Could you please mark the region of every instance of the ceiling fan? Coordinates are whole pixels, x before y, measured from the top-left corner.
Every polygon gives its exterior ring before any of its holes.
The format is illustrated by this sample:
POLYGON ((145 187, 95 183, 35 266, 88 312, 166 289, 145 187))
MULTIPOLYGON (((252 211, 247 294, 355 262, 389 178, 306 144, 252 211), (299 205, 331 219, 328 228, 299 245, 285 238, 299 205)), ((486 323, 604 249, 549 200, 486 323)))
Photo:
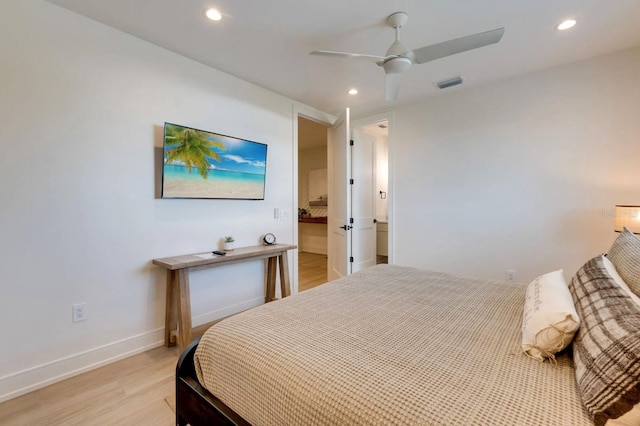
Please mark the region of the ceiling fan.
POLYGON ((387 50, 384 56, 332 51, 314 51, 309 54, 362 60, 375 63, 385 69, 386 90, 385 97, 387 101, 396 99, 398 94, 402 75, 414 64, 420 64, 473 49, 482 47, 499 42, 504 32, 504 28, 500 28, 438 43, 412 50, 406 48, 400 41, 400 29, 407 22, 408 16, 405 12, 397 12, 388 16, 386 20, 387 24, 395 29, 395 40, 387 50))

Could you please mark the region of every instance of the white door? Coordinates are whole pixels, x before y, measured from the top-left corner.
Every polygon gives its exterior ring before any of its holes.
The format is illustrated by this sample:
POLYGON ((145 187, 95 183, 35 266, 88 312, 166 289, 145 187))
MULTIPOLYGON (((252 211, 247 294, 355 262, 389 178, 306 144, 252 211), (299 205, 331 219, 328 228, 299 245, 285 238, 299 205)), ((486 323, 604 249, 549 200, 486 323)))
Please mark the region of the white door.
POLYGON ((350 255, 351 251, 350 226, 349 222, 351 202, 350 174, 351 164, 349 141, 350 137, 349 108, 347 108, 329 131, 328 145, 328 183, 329 187, 328 210, 328 279, 333 280, 346 275, 350 273, 350 255))
POLYGON ((376 137, 355 129, 352 133, 353 144, 351 148, 351 177, 353 181, 351 188, 351 216, 353 220, 351 234, 351 256, 353 260, 351 272, 356 272, 376 264, 376 226, 374 221, 375 217, 375 200, 374 196, 375 190, 375 160, 374 151, 376 137))
POLYGON ((328 223, 328 279, 333 280, 376 264, 376 239, 374 185, 374 150, 375 138, 362 132, 355 132, 353 145, 349 144, 351 137, 349 118, 349 108, 339 118, 329 132, 328 169, 329 178, 328 223))

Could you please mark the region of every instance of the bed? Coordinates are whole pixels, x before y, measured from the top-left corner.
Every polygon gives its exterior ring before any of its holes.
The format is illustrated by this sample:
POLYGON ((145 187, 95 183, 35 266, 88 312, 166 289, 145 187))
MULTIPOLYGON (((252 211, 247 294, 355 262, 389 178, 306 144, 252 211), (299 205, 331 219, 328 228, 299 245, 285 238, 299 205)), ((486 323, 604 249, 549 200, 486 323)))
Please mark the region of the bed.
POLYGON ((178 363, 176 381, 176 412, 178 424, 285 425, 363 425, 386 424, 409 425, 594 425, 593 415, 585 410, 569 350, 557 354, 554 362, 538 362, 523 355, 520 345, 522 317, 526 285, 465 277, 391 265, 378 265, 302 293, 255 308, 221 321, 185 350, 178 363))

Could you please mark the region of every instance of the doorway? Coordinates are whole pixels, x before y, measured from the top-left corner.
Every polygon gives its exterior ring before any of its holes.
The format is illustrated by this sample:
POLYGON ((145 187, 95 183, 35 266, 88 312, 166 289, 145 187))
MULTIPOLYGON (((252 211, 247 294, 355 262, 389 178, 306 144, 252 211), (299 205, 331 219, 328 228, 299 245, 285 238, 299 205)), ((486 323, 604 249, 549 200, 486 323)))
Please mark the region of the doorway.
POLYGON ((373 123, 354 128, 353 132, 356 139, 363 136, 373 138, 373 143, 374 147, 373 152, 374 189, 376 232, 376 264, 384 264, 389 263, 389 206, 388 202, 389 188, 389 169, 388 128, 389 126, 387 118, 373 123))
POLYGON ((327 282, 327 216, 328 202, 327 151, 328 147, 327 138, 328 126, 298 115, 298 255, 298 291, 303 291, 327 282))
MULTIPOLYGON (((308 118, 298 113, 296 126, 298 142, 296 156, 298 210, 297 239, 299 250, 296 254, 294 265, 297 291, 303 291, 328 281, 327 254, 329 254, 327 221, 332 200, 324 196, 332 190, 323 188, 331 186, 332 176, 326 176, 326 170, 331 168, 329 162, 332 150, 329 146, 331 125, 327 123, 308 118)), ((367 144, 373 145, 373 156, 368 156, 366 168, 370 169, 374 180, 372 188, 364 192, 371 192, 368 203, 373 203, 374 239, 367 245, 374 246, 374 262, 368 262, 363 268, 378 263, 393 263, 392 227, 389 220, 393 217, 390 189, 392 186, 390 181, 389 140, 391 115, 384 113, 378 115, 356 120, 353 124, 350 138, 367 138, 367 144)), ((336 256, 332 250, 331 255, 336 256)))

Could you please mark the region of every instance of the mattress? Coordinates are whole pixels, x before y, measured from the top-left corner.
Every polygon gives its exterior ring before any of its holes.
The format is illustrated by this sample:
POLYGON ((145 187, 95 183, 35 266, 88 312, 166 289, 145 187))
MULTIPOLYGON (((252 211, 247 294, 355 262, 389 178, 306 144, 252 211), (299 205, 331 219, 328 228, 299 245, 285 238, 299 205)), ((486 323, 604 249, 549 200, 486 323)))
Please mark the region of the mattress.
POLYGON ((378 265, 302 293, 249 310, 218 323, 204 334, 195 355, 196 372, 202 385, 252 425, 573 425, 594 425, 582 407, 576 384, 572 363, 567 354, 559 354, 557 364, 543 363, 526 357, 520 350, 520 330, 526 285, 470 278, 391 265, 378 265))

